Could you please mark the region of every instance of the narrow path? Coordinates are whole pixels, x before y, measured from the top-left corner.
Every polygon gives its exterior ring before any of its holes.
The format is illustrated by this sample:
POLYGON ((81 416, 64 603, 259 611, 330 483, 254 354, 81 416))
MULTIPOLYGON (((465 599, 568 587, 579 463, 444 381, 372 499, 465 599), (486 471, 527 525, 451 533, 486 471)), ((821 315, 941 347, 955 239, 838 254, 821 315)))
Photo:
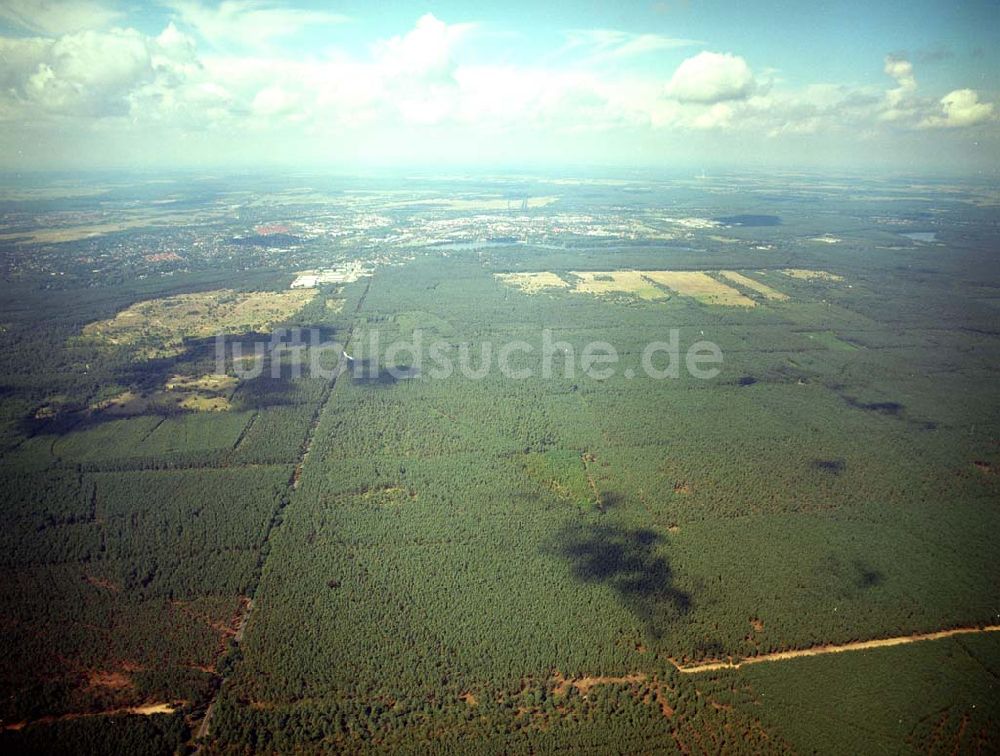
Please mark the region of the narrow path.
POLYGON ((840 644, 831 644, 795 650, 777 652, 745 658, 737 662, 729 661, 716 661, 693 664, 683 664, 670 660, 680 673, 691 674, 728 669, 738 669, 743 666, 760 663, 782 661, 797 658, 903 645, 924 641, 943 639, 954 636, 995 632, 1000 631, 1000 625, 987 625, 955 628, 947 630, 840 644))
POLYGON ((3 730, 18 731, 31 724, 49 724, 60 721, 65 721, 90 717, 106 717, 118 715, 134 715, 149 716, 159 714, 172 714, 184 702, 177 704, 165 703, 153 703, 130 707, 123 707, 95 712, 78 712, 59 715, 44 716, 36 720, 28 721, 22 721, 3 725, 3 730))
POLYGON ((600 507, 602 504, 602 496, 595 482, 592 474, 590 470, 590 465, 588 459, 593 456, 590 451, 586 451, 580 455, 588 484, 594 497, 594 504, 600 507))
MULTIPOLYGON (((278 512, 288 506, 292 494, 298 489, 303 467, 308 458, 320 419, 328 403, 333 396, 334 390, 340 377, 349 371, 345 370, 337 372, 325 388, 307 428, 299 454, 288 483, 289 498, 279 508, 278 512)), ((222 692, 227 678, 222 678, 219 682, 215 694, 206 709, 204 716, 193 730, 194 740, 203 742, 209 735, 211 721, 215 706, 222 692)), ((237 644, 241 644, 256 603, 252 599, 239 622, 237 631, 233 639, 237 644)), ((370 278, 354 310, 355 316, 359 313, 367 297, 371 284, 370 278)), ((354 320, 352 320, 343 346, 349 348, 354 333, 354 320)), ((254 589, 255 594, 264 570, 264 561, 259 564, 259 571, 254 589)), ((269 540, 274 528, 273 519, 272 524, 262 540, 266 544, 269 540)), ((194 752, 196 756, 202 751, 202 745, 198 744, 194 752)))

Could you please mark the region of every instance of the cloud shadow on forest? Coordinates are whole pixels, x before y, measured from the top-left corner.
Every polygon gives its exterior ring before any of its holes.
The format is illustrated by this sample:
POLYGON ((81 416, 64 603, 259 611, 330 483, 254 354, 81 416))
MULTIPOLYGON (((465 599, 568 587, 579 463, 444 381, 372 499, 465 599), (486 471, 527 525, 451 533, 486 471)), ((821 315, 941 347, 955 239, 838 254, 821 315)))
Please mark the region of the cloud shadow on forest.
MULTIPOLYGON (((141 395, 157 392, 176 374, 196 376, 215 372, 215 337, 184 340, 183 350, 173 355, 122 363, 112 371, 113 380, 120 386, 141 395)), ((73 403, 52 417, 23 416, 19 421, 18 430, 26 436, 45 434, 63 435, 72 432, 85 430, 114 421, 143 416, 159 416, 163 417, 187 414, 191 411, 162 400, 152 403, 143 411, 128 413, 89 409, 85 403, 73 403)), ((287 361, 281 360, 276 371, 272 373, 272 356, 266 352, 260 374, 242 379, 234 397, 238 408, 243 410, 294 404, 297 400, 292 380, 296 375, 287 361)), ((245 345, 244 354, 254 355, 253 343, 268 343, 271 335, 262 333, 246 333, 227 337, 230 343, 239 342, 245 345)))
POLYGON ((604 524, 586 524, 575 523, 561 530, 553 539, 549 551, 569 562, 574 577, 581 582, 605 584, 613 589, 622 603, 641 620, 648 635, 655 639, 663 636, 671 624, 688 613, 692 604, 691 595, 674 586, 672 569, 660 550, 666 538, 653 530, 604 524))
POLYGON ((384 367, 375 360, 370 360, 366 358, 358 358, 349 366, 349 375, 354 384, 377 388, 386 388, 394 385, 401 380, 409 380, 419 377, 419 371, 414 367, 399 365, 384 367))

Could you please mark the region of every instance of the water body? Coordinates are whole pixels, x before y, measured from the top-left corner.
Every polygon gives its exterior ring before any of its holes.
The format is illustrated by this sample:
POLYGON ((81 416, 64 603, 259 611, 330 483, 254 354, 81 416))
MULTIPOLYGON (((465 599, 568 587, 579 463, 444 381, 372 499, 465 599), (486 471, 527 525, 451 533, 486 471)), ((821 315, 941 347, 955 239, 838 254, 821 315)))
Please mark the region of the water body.
POLYGON ((914 232, 902 233, 901 235, 915 241, 927 243, 936 242, 936 232, 922 232, 914 232))
POLYGON ((428 249, 441 250, 472 250, 496 247, 523 246, 524 242, 516 240, 505 241, 489 240, 480 240, 469 242, 447 242, 429 245, 427 247, 428 249))

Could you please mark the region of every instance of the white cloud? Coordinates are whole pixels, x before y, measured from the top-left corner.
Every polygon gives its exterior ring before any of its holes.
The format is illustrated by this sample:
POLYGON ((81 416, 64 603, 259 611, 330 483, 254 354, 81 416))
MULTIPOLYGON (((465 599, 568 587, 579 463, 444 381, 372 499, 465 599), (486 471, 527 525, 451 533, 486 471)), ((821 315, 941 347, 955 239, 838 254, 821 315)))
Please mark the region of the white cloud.
POLYGON ((757 84, 752 72, 744 59, 740 56, 704 51, 681 62, 668 83, 666 89, 667 94, 680 102, 710 104, 731 100, 740 100, 748 97, 756 90, 757 84))
MULTIPOLYGON (((581 33, 573 61, 488 62, 469 44, 485 32, 473 23, 448 23, 428 13, 405 32, 373 43, 356 56, 334 50, 312 55, 266 45, 254 49, 206 43, 204 22, 198 34, 178 16, 154 37, 129 28, 73 33, 54 38, 0 38, 0 118, 7 133, 19 129, 30 144, 33 127, 48 124, 69 142, 88 133, 124 134, 138 145, 154 132, 165 138, 194 139, 235 153, 245 138, 244 151, 264 144, 293 145, 310 138, 339 151, 352 144, 386 144, 401 152, 452 148, 499 150, 517 156, 522 145, 535 144, 560 154, 565 145, 591 140, 600 152, 602 140, 624 146, 678 144, 675 133, 706 144, 723 142, 730 133, 736 141, 842 139, 845 144, 919 128, 968 126, 997 120, 994 106, 972 90, 958 89, 942 98, 921 97, 911 63, 893 57, 884 63, 889 84, 879 87, 827 83, 793 88, 773 83, 773 69, 752 69, 739 55, 703 52, 686 59, 669 76, 648 65, 586 65, 597 60, 622 60, 680 45, 681 40, 603 30, 581 33)), ((280 10, 272 4, 233 2, 214 7, 215 23, 238 6, 265 13, 280 10)))
POLYGON ((31 72, 21 69, 26 75, 13 86, 14 95, 26 104, 52 113, 98 117, 125 114, 128 110, 127 97, 136 87, 154 77, 148 39, 134 30, 115 29, 108 32, 88 31, 65 35, 47 44, 36 42, 32 49, 35 56, 29 65, 31 72))
POLYGON ((889 55, 885 61, 884 72, 896 81, 898 85, 896 89, 890 90, 888 97, 890 104, 897 105, 906 96, 913 93, 917 87, 912 65, 909 61, 889 55))
POLYGON ((567 33, 567 43, 563 50, 582 50, 596 61, 606 61, 610 59, 622 59, 667 50, 701 45, 705 43, 697 40, 669 37, 665 35, 646 33, 639 34, 609 29, 593 29, 591 30, 574 30, 567 33))
POLYGON ((52 40, 37 37, 31 38, 12 38, 0 37, 0 60, 4 61, 0 68, 0 91, 9 92, 21 86, 27 78, 33 73, 52 47, 52 40))
POLYGON ((440 123, 453 117, 460 108, 460 91, 455 77, 458 67, 455 57, 457 48, 475 30, 475 25, 467 23, 447 24, 429 13, 418 19, 413 29, 404 34, 376 42, 372 47, 372 51, 376 91, 381 94, 383 107, 401 117, 404 122, 423 125, 440 123))
POLYGON ((349 20, 345 15, 330 12, 290 8, 264 0, 225 0, 216 6, 208 6, 194 0, 169 0, 165 3, 176 15, 177 20, 183 25, 189 27, 211 44, 253 47, 263 45, 274 39, 292 36, 306 28, 344 23, 349 20))
POLYGON ((0 18, 8 22, 36 33, 56 35, 80 31, 86 29, 93 30, 102 28, 122 16, 121 12, 116 9, 96 0, 4 0, 0 5, 0 18))
POLYGON ((429 13, 420 18, 413 29, 406 33, 376 43, 373 48, 375 58, 386 74, 390 76, 423 78, 446 80, 451 78, 455 67, 453 52, 458 43, 474 29, 474 24, 447 24, 429 13))
POLYGON ((916 116, 916 111, 920 104, 914 98, 917 88, 917 84, 912 65, 909 61, 891 55, 886 57, 884 67, 884 73, 894 79, 897 86, 887 91, 885 95, 885 106, 878 118, 882 121, 889 122, 903 122, 912 121, 916 116))
POLYGON ((972 126, 988 122, 994 118, 994 105, 990 103, 980 102, 977 91, 969 89, 961 89, 950 92, 940 100, 941 114, 930 115, 919 124, 923 127, 939 127, 952 128, 972 126))
POLYGON ((729 103, 723 102, 717 102, 706 109, 701 113, 695 116, 691 124, 693 128, 705 130, 724 128, 730 127, 734 114, 733 108, 729 103))

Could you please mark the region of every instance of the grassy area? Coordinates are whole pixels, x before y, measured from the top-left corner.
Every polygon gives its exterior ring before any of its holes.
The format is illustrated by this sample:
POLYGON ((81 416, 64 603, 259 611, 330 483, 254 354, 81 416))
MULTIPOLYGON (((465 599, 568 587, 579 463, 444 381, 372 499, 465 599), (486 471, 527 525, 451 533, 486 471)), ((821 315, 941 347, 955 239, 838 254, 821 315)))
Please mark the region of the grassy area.
POLYGON ((233 334, 268 330, 278 323, 283 322, 307 305, 316 295, 315 290, 301 289, 277 291, 240 292, 226 289, 142 301, 128 307, 110 319, 90 323, 83 328, 83 335, 104 344, 137 346, 146 358, 176 355, 182 351, 184 339, 204 339, 220 333, 233 334))
POLYGON ((722 277, 741 287, 752 291, 762 295, 764 298, 776 301, 785 301, 789 299, 787 295, 769 286, 736 271, 728 271, 724 270, 719 272, 722 277))
POLYGON ((621 295, 632 296, 645 300, 661 300, 667 298, 666 292, 649 283, 641 271, 609 271, 605 272, 583 271, 571 271, 571 275, 578 279, 573 291, 577 293, 588 293, 600 295, 621 295))
POLYGON ((650 280, 675 291, 680 295, 693 298, 703 304, 733 307, 754 307, 757 303, 731 287, 700 271, 646 271, 642 274, 650 280))

